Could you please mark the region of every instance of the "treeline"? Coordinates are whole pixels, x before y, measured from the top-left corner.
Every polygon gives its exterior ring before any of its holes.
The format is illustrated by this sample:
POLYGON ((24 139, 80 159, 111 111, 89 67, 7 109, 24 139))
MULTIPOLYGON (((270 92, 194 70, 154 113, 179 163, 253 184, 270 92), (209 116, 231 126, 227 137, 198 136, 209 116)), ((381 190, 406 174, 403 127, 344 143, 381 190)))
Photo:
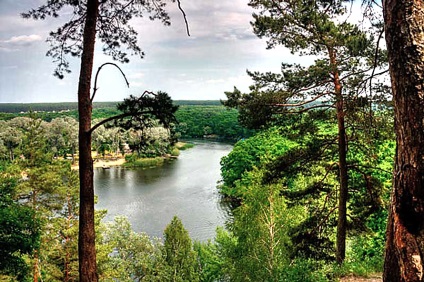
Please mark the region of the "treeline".
POLYGON ((176 113, 176 117, 179 123, 176 126, 175 131, 183 138, 196 138, 209 137, 211 138, 237 140, 252 135, 253 130, 249 130, 239 124, 238 119, 238 111, 233 109, 228 109, 222 106, 201 106, 180 106, 176 113))
MULTIPOLYGON (((0 103, 0 113, 23 113, 31 111, 38 112, 49 112, 70 111, 77 110, 78 106, 77 102, 62 102, 60 103, 0 103)), ((173 104, 180 105, 191 105, 210 106, 214 106, 221 105, 220 100, 175 100, 173 104)), ((116 108, 116 105, 120 102, 93 102, 93 109, 104 108, 116 108)))
MULTIPOLYGON (((177 138, 183 138, 185 139, 206 137, 224 140, 238 140, 249 136, 253 134, 254 130, 249 130, 239 124, 238 119, 238 110, 226 108, 220 104, 220 101, 178 101, 175 103, 180 105, 175 115, 178 122, 175 126, 174 130, 177 138)), ((93 120, 99 120, 108 118, 120 114, 116 107, 116 103, 95 103, 95 107, 92 114, 93 120)), ((33 112, 36 116, 47 122, 50 122, 58 118, 70 117, 77 121, 78 113, 76 109, 59 111, 54 107, 56 111, 33 112)), ((0 120, 9 121, 17 117, 27 117, 31 115, 31 112, 19 113, 15 113, 0 112, 0 120)), ((48 109, 47 106, 44 106, 44 110, 48 109)), ((27 104, 31 106, 36 104, 27 104)), ((39 104, 41 105, 50 105, 48 104, 39 104)))
MULTIPOLYGON (((77 102, 63 102, 59 103, 0 103, 0 112, 5 113, 23 113, 32 111, 35 112, 51 112, 68 111, 77 110, 78 106, 77 102)), ((93 108, 115 108, 118 102, 93 102, 93 108)))
MULTIPOLYGON (((71 117, 59 117, 48 122, 34 116, 28 117, 16 117, 8 121, 0 120, 0 160, 11 162, 23 156, 23 152, 27 150, 27 145, 26 138, 31 138, 25 135, 36 127, 37 134, 42 140, 45 153, 53 158, 71 159, 74 164, 78 157, 77 151, 78 145, 78 124, 77 120, 71 117)), ((92 137, 92 147, 96 154, 96 158, 103 158, 107 154, 112 157, 119 157, 132 152, 132 159, 159 157, 168 154, 178 155, 178 149, 174 147, 176 140, 174 134, 168 129, 154 124, 149 128, 143 130, 137 129, 126 129, 111 124, 98 127, 92 137)), ((97 124, 100 120, 95 118, 93 125, 97 124)))

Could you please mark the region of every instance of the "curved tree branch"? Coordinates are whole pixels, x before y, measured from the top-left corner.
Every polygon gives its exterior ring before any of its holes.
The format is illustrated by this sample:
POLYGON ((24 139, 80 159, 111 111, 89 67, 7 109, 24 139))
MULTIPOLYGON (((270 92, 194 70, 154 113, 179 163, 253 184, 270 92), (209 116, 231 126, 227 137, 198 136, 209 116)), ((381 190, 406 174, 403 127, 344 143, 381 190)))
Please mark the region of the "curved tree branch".
POLYGON ((184 18, 186 29, 187 35, 190 36, 189 26, 188 23, 187 18, 185 12, 182 8, 181 5, 180 0, 177 0, 179 10, 180 10, 184 18))
MULTIPOLYGON (((132 116, 134 116, 134 113, 125 113, 117 115, 105 119, 101 121, 92 127, 89 132, 90 134, 94 131, 99 127, 111 121, 117 120, 118 119, 127 117, 132 116)), ((142 111, 138 113, 136 114, 144 114, 153 113, 153 111, 142 111)))
POLYGON ((91 96, 90 102, 92 103, 94 99, 96 93, 98 89, 97 84, 98 76, 102 68, 107 65, 112 65, 116 67, 121 73, 124 78, 128 88, 129 88, 129 83, 124 73, 118 65, 114 63, 107 62, 107 63, 102 64, 98 69, 96 73, 95 80, 92 97, 91 96))
POLYGON ((289 104, 273 104, 270 106, 283 107, 299 107, 313 102, 314 101, 318 100, 318 99, 327 95, 331 95, 333 93, 326 92, 325 93, 318 95, 315 97, 309 100, 302 102, 293 104, 287 103, 289 104))

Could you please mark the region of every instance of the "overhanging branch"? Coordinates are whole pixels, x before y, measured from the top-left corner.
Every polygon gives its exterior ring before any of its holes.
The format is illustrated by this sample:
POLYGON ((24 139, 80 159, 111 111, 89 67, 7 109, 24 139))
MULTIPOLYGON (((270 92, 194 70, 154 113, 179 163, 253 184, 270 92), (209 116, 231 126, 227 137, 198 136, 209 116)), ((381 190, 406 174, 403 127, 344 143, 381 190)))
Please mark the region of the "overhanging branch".
POLYGON ((294 104, 273 104, 270 106, 285 107, 299 107, 313 102, 314 101, 318 100, 318 99, 327 95, 333 94, 331 92, 327 92, 322 94, 321 94, 309 100, 302 102, 294 104))
POLYGON ((149 110, 150 111, 142 111, 135 114, 133 113, 125 113, 113 116, 103 120, 98 123, 91 128, 88 133, 91 134, 92 134, 94 130, 95 130, 102 125, 103 125, 111 121, 113 121, 119 119, 136 115, 146 114, 150 113, 154 113, 153 112, 149 110))
POLYGON ((103 64, 98 68, 98 69, 96 73, 95 80, 95 82, 93 90, 93 94, 91 98, 90 97, 90 102, 92 103, 94 99, 96 93, 98 89, 97 84, 98 77, 101 70, 104 66, 109 65, 115 66, 121 73, 124 78, 127 85, 127 87, 129 87, 129 83, 124 73, 120 67, 117 64, 108 62, 103 64))
POLYGON ((185 23, 187 35, 190 36, 189 26, 188 23, 186 15, 184 10, 182 9, 181 5, 180 0, 177 0, 179 10, 180 10, 183 16, 185 23))

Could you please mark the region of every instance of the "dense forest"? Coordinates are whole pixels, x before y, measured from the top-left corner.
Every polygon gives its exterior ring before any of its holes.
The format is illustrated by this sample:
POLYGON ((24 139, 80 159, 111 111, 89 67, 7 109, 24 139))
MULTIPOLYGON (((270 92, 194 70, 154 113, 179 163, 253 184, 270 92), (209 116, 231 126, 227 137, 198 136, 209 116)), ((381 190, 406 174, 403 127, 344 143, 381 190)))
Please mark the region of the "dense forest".
MULTIPOLYGON (((0 145, 1 159, 12 159, 19 154, 13 151, 22 143, 22 133, 26 130, 25 125, 30 117, 39 118, 49 134, 48 140, 52 149, 56 151, 56 155, 64 156, 75 153, 77 148, 77 125, 78 112, 70 107, 63 108, 63 104, 43 104, 38 106, 38 111, 0 113, 2 142, 0 145)), ((164 143, 170 143, 168 135, 172 133, 172 138, 182 139, 203 138, 208 138, 216 140, 236 141, 249 136, 253 134, 254 130, 249 130, 241 126, 238 122, 238 112, 234 109, 228 109, 221 105, 219 101, 178 101, 174 104, 180 105, 175 114, 176 122, 172 125, 171 132, 164 134, 168 137, 163 137, 163 144, 157 146, 158 156, 166 152, 161 147, 170 147, 164 143)), ((109 126, 103 126, 94 133, 93 140, 94 149, 99 152, 123 150, 123 145, 127 143, 140 153, 138 140, 142 134, 134 135, 130 130, 114 128, 111 122, 109 126)), ((100 121, 123 113, 116 108, 117 103, 101 103, 93 108, 93 124, 100 121)), ((149 136, 154 132, 146 132, 145 143, 159 143, 160 138, 156 137, 149 141, 149 136)), ((25 109, 32 109, 30 103, 25 109)), ((7 104, 6 109, 11 104, 7 104)))
MULTIPOLYGON (((35 112, 50 112, 73 111, 77 111, 78 107, 77 102, 64 102, 62 103, 0 103, 0 113, 23 113, 32 111, 35 112)), ((214 106, 221 105, 220 101, 216 100, 176 100, 173 102, 177 105, 187 105, 192 106, 196 105, 207 106, 214 106)), ((93 102, 93 109, 115 109, 118 102, 93 102)))
MULTIPOLYGON (((171 22, 163 1, 107 1, 87 0, 83 6, 77 1, 50 1, 36 9, 23 14, 23 18, 44 19, 48 16, 58 17, 65 5, 73 8, 74 18, 49 35, 50 49, 47 54, 56 64, 55 76, 62 78, 71 71, 66 55, 81 57, 77 109, 60 109, 39 114, 39 104, 27 115, 21 106, 2 114, 0 124, 0 255, 0 279, 6 281, 333 281, 347 275, 366 276, 377 273, 386 281, 422 281, 423 275, 424 204, 423 183, 424 163, 423 86, 423 6, 421 1, 384 1, 381 7, 372 1, 363 3, 363 22, 342 21, 352 14, 347 1, 290 1, 250 0, 247 4, 255 10, 251 24, 255 35, 266 40, 267 49, 282 46, 299 56, 310 56, 315 59, 310 65, 282 63, 279 73, 248 71, 253 83, 245 94, 237 88, 225 93, 227 98, 222 104, 192 105, 186 101, 178 108, 167 93, 146 91, 138 97, 130 96, 115 109, 93 106, 98 76, 92 72, 96 37, 104 44, 103 51, 119 63, 129 62, 124 46, 133 54, 144 56, 129 20, 146 14, 168 26, 171 22), (105 224, 101 221, 106 212, 94 210, 93 155, 125 153, 124 142, 138 158, 175 154, 173 145, 180 138, 212 137, 238 140, 232 152, 221 160, 222 181, 218 188, 224 199, 232 202, 233 216, 225 228, 217 228, 215 240, 204 243, 193 242, 179 219, 175 216, 164 231, 163 240, 153 239, 142 233, 135 233, 125 218, 116 218, 113 223, 105 224), (77 158, 79 165, 78 174, 69 167, 77 158)), ((189 30, 186 14, 177 0, 178 7, 189 30)), ((116 63, 105 63, 119 68, 116 63)))
MULTIPOLYGON (((124 280, 168 281, 174 275, 183 281, 245 281, 249 279, 264 281, 330 281, 344 275, 352 274, 365 276, 380 272, 382 268, 386 221, 394 153, 391 113, 389 109, 375 111, 380 133, 377 138, 369 141, 367 150, 356 150, 349 155, 349 163, 356 168, 350 174, 349 223, 347 257, 343 265, 334 264, 335 253, 334 249, 338 180, 334 148, 327 146, 320 152, 317 148, 322 147, 322 140, 331 139, 337 131, 332 120, 332 112, 314 111, 285 119, 279 118, 273 123, 238 141, 230 154, 221 160, 222 180, 219 189, 223 196, 233 203, 233 219, 225 229, 219 228, 214 242, 192 242, 178 218, 174 219, 164 234, 163 242, 133 231, 127 219, 117 217, 113 223, 104 223, 100 221, 107 211, 96 211, 97 249, 100 281, 107 281, 112 277, 124 280), (303 157, 315 151, 323 156, 303 157), (178 245, 171 240, 183 240, 178 245), (178 258, 169 258, 181 252, 178 258), (107 256, 112 251, 118 255, 107 256)), ((8 263, 2 266, 2 272, 11 274, 19 280, 24 281, 40 269, 39 276, 48 281, 71 281, 78 278, 77 266, 78 176, 69 168, 77 145, 77 120, 65 115, 47 122, 32 114, 28 117, 17 117, 1 123, 1 140, 7 141, 2 150, 2 189, 3 237, 4 255, 8 263), (9 232, 14 236, 5 237, 9 232)), ((150 145, 138 149, 141 157, 153 157, 169 153, 170 135, 163 127, 154 127, 146 131, 147 135, 135 135, 113 126, 101 126, 93 137, 93 148, 99 155, 110 153, 116 156, 124 153, 120 146, 120 141, 151 140, 150 145)), ((241 127, 235 110, 228 111, 221 106, 187 106, 187 115, 201 125, 199 117, 205 114, 236 113, 231 120, 219 118, 228 129, 241 127)), ((113 111, 101 107, 111 115, 113 111)))

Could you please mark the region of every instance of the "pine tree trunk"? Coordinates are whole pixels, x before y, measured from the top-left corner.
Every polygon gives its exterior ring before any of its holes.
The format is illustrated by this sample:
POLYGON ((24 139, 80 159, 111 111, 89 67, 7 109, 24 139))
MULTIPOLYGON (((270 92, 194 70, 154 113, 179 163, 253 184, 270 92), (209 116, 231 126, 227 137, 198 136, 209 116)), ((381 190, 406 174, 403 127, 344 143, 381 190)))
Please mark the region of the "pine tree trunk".
POLYGON ((383 279, 390 282, 415 281, 423 281, 424 223, 424 164, 423 160, 424 152, 424 13, 424 2, 420 0, 385 0, 383 5, 386 39, 389 56, 390 70, 395 111, 395 126, 397 146, 395 159, 394 182, 387 232, 386 250, 383 279))
POLYGON ((340 97, 337 100, 336 106, 337 110, 338 130, 338 140, 339 162, 339 176, 340 188, 339 192, 338 215, 337 229, 336 244, 336 259, 339 264, 343 263, 345 256, 346 245, 347 223, 347 211, 348 189, 348 179, 347 158, 347 154, 346 133, 344 117, 343 102, 343 98, 340 93, 340 97))
POLYGON ((96 32, 96 24, 98 13, 99 0, 88 0, 87 5, 87 12, 84 30, 83 41, 83 49, 79 81, 78 96, 79 126, 79 165, 80 187, 80 202, 79 235, 78 247, 79 259, 79 273, 81 282, 93 282, 98 281, 96 261, 95 236, 94 209, 93 163, 91 153, 91 132, 90 134, 92 107, 90 97, 90 90, 96 32))
MULTIPOLYGON (((39 266, 39 249, 35 249, 33 255, 33 266, 32 264, 33 270, 33 282, 38 282, 39 280, 40 271, 39 266)), ((36 189, 32 189, 32 197, 31 201, 32 209, 35 211, 39 210, 38 209, 37 206, 37 202, 38 190, 36 189)), ((32 219, 35 223, 36 221, 36 216, 35 212, 33 216, 32 219)))
POLYGON ((33 282, 38 282, 39 280, 39 261, 38 250, 34 250, 33 259, 33 282))
POLYGON ((330 65, 331 65, 333 69, 332 73, 336 100, 336 109, 338 128, 338 144, 339 166, 339 177, 340 187, 339 192, 338 215, 336 241, 336 260, 340 265, 345 260, 346 241, 347 219, 347 209, 348 187, 347 149, 346 133, 345 122, 344 101, 342 93, 342 86, 340 81, 339 72, 337 68, 337 63, 335 49, 329 48, 330 65))

